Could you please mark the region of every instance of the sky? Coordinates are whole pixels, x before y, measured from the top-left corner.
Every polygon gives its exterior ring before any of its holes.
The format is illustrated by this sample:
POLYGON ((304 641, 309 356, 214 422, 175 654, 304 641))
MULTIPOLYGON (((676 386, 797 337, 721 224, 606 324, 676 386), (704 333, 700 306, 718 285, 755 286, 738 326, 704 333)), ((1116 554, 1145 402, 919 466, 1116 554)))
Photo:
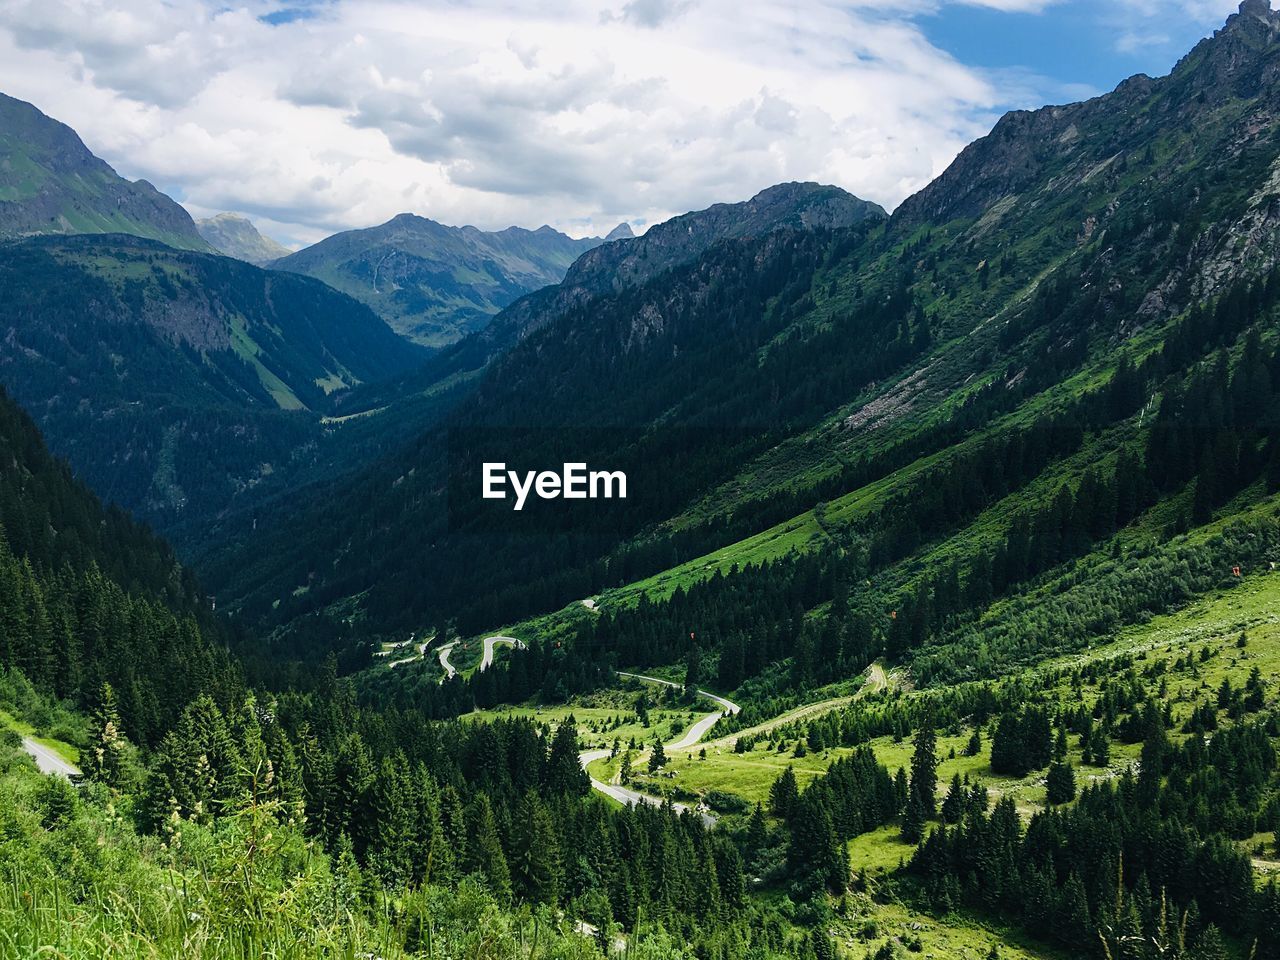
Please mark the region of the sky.
POLYGON ((0 89, 73 126, 91 149, 130 179, 146 178, 200 217, 228 210, 251 217, 264 232, 296 247, 344 229, 374 225, 406 210, 452 225, 554 227, 576 236, 602 235, 624 219, 638 231, 684 211, 747 198, 773 183, 797 179, 832 183, 891 209, 942 171, 964 145, 987 132, 1004 111, 1097 96, 1136 72, 1160 75, 1235 10, 1239 0, 424 0, 229 0, 0 0, 0 89))

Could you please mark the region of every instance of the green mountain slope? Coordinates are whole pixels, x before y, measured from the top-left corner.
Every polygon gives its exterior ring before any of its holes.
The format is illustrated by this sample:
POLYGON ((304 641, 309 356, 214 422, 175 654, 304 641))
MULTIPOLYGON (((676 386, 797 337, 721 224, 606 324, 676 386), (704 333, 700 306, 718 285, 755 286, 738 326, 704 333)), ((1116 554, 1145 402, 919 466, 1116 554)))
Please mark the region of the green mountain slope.
POLYGON ((52 443, 99 493, 166 527, 191 516, 208 518, 311 451, 322 433, 331 395, 363 381, 394 375, 416 362, 419 354, 362 305, 306 277, 264 271, 232 259, 170 249, 152 241, 115 236, 40 238, 0 245, 0 327, 6 331, 0 351, 0 375, 14 396, 35 416, 52 443))
POLYGON ((257 265, 263 265, 289 255, 291 251, 271 238, 263 236, 249 219, 231 213, 223 213, 210 218, 197 221, 196 226, 201 236, 219 253, 257 265))
POLYGON ((595 300, 639 288, 665 272, 688 265, 721 242, 763 237, 777 230, 826 230, 847 228, 885 218, 883 209, 835 187, 811 183, 788 183, 771 186, 749 200, 734 204, 718 204, 655 225, 639 238, 627 234, 609 238, 624 241, 596 246, 573 263, 563 281, 522 298, 496 316, 488 325, 448 347, 405 378, 354 393, 343 400, 349 409, 375 409, 436 394, 473 378, 532 332, 561 321, 569 315, 586 316, 594 307, 595 300))
POLYGON ((45 448, 36 426, 7 395, 0 394, 0 630, 0 669, 18 672, 43 695, 86 708, 99 704, 102 685, 109 683, 130 720, 126 733, 138 743, 154 742, 191 698, 203 692, 226 694, 240 686, 239 674, 222 645, 229 634, 212 617, 208 601, 168 546, 117 508, 107 508, 45 448))
POLYGON ((313 276, 367 304, 403 335, 431 348, 443 347, 484 326, 496 312, 530 291, 559 282, 570 264, 583 252, 603 242, 597 238, 576 240, 547 227, 532 231, 514 227, 491 233, 472 227, 450 227, 412 214, 402 214, 379 226, 340 233, 274 263, 275 268, 313 276))
MULTIPOLYGON (((1280 128, 1266 113, 1280 50, 1273 16, 1250 9, 1190 54, 1167 79, 1138 78, 1089 103, 1010 116, 887 222, 837 230, 786 231, 723 241, 685 265, 603 294, 579 294, 571 281, 522 301, 491 326, 495 331, 526 310, 549 318, 526 326, 523 341, 489 366, 475 393, 444 425, 456 432, 492 426, 579 429, 574 457, 614 468, 630 465, 633 494, 593 536, 466 543, 444 514, 440 473, 449 434, 438 430, 348 487, 327 493, 324 509, 274 524, 263 539, 209 567, 222 587, 281 620, 358 595, 373 624, 417 626, 451 616, 476 627, 501 623, 677 566, 652 586, 657 596, 742 563, 867 541, 876 569, 924 556, 940 535, 979 522, 992 533, 1018 511, 1088 472, 1114 476, 1117 449, 1141 450, 1166 381, 1263 318, 1256 300, 1273 241, 1272 171, 1280 148, 1280 128), (1216 297, 1252 305, 1217 333, 1162 367, 1148 358, 1216 297), (1030 438, 1050 445, 1011 477, 970 491, 955 485, 995 450, 1015 449, 1030 438), (1127 400, 1108 408, 1096 393, 1119 370, 1127 400), (408 529, 437 551, 398 550, 390 531, 408 529)), ((536 432, 486 448, 519 467, 555 462, 555 444, 536 432)), ((629 240, 593 256, 624 257, 629 240)))
POLYGON ((92 154, 72 129, 48 117, 31 104, 0 94, 0 239, 40 234, 122 233, 155 239, 174 247, 205 251, 212 250, 183 208, 145 181, 130 182, 118 176, 110 166, 92 154))
MULTIPOLYGON (((613 246, 644 245, 635 259, 658 259, 669 245, 674 263, 666 272, 633 286, 592 293, 584 281, 538 292, 504 312, 493 324, 516 327, 532 312, 546 320, 529 324, 519 346, 496 362, 455 411, 405 451, 368 470, 359 498, 372 506, 378 520, 346 509, 347 490, 318 496, 327 505, 323 522, 304 521, 327 541, 314 555, 309 538, 285 540, 243 562, 236 543, 215 562, 237 581, 235 586, 212 573, 227 594, 239 594, 241 582, 258 581, 254 599, 270 603, 282 617, 351 588, 350 576, 366 577, 407 617, 418 617, 423 603, 463 601, 460 591, 482 573, 497 587, 529 561, 504 548, 498 561, 470 551, 450 532, 445 490, 448 435, 496 425, 537 425, 548 428, 632 426, 662 414, 707 366, 746 357, 785 328, 790 315, 769 301, 794 294, 793 276, 807 276, 826 253, 831 234, 820 226, 807 227, 800 211, 813 208, 811 188, 781 188, 767 218, 753 219, 758 204, 743 204, 739 212, 757 234, 733 238, 725 209, 714 209, 714 227, 701 232, 710 246, 704 258, 682 263, 684 243, 663 238, 687 234, 688 222, 613 246), (429 541, 451 541, 445 573, 410 597, 400 592, 421 576, 423 565, 439 563, 408 540, 387 542, 386 531, 401 524, 429 541), (650 339, 634 328, 637 314, 669 312, 661 331, 634 353, 624 376, 609 368, 619 342, 650 339), (331 572, 314 570, 309 558, 334 549, 344 557, 331 572), (275 604, 282 568, 290 579, 305 570, 303 582, 292 582, 281 604, 275 604), (608 392, 610 404, 595 410, 579 401, 608 392), (672 363, 669 345, 674 337, 682 341, 680 361, 672 363), (740 323, 739 335, 727 343, 722 324, 740 323)), ((608 535, 623 540, 689 500, 739 452, 733 445, 709 449, 707 462, 696 469, 681 463, 691 438, 673 442, 659 434, 628 451, 629 461, 670 469, 670 479, 650 486, 645 499, 608 535)), ((713 428, 745 410, 738 402, 760 386, 744 368, 742 382, 720 381, 716 401, 698 413, 703 397, 690 397, 685 412, 690 427, 713 428)), ((910 335, 854 363, 848 374, 857 378, 883 374, 897 352, 912 350, 910 335)), ((564 543, 549 549, 599 553, 601 546, 564 543)), ((862 203, 842 194, 841 205, 864 217, 862 203)), ((595 434, 602 457, 610 444, 609 432, 595 434)), ((464 601, 497 610, 492 596, 464 601)), ((566 554, 543 559, 564 570, 566 554)), ((866 219, 850 230, 864 231, 877 221, 866 219)), ((438 371, 443 357, 429 360, 427 371, 438 371)), ((760 438, 746 438, 747 450, 759 449, 760 438)), ((576 580, 575 561, 564 573, 576 580)), ((273 533, 286 527, 272 519, 273 533)), ((396 406, 380 416, 395 416, 396 406)))

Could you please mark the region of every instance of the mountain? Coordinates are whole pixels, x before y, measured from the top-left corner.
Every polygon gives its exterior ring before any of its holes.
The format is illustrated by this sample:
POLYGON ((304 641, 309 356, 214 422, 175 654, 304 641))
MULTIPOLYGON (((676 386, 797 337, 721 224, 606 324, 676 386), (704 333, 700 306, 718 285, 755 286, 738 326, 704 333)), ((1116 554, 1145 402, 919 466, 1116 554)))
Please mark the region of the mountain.
MULTIPOLYGON (((413 394, 408 383, 430 398, 460 381, 476 383, 440 421, 400 454, 372 467, 348 489, 317 496, 336 513, 345 510, 348 495, 370 504, 379 519, 363 516, 359 532, 336 514, 313 526, 366 573, 386 567, 377 592, 395 592, 424 561, 444 567, 405 604, 404 612, 437 593, 463 603, 453 592, 479 574, 470 558, 445 560, 444 548, 429 558, 418 550, 419 540, 403 542, 412 557, 401 557, 401 545, 385 541, 392 516, 424 538, 444 536, 449 436, 506 424, 640 428, 658 416, 709 427, 733 421, 742 411, 769 412, 755 397, 763 383, 746 360, 787 327, 792 315, 785 309, 764 308, 777 296, 795 296, 795 276, 807 277, 838 236, 859 237, 883 224, 879 209, 833 188, 796 184, 776 187, 741 205, 721 205, 651 228, 643 237, 610 243, 590 252, 560 285, 531 294, 501 313, 488 328, 433 358, 421 371, 350 398, 386 406, 376 417, 394 417, 413 394), (707 380, 717 396, 689 396, 691 376, 720 366, 724 375, 707 380), (499 356, 477 383, 474 371, 488 362, 490 349, 499 356), (517 344, 502 354, 493 345, 501 336, 517 344), (727 342, 722 325, 737 323, 742 329, 727 342), (620 350, 628 354, 625 371, 612 368, 620 350), (652 318, 653 329, 640 332, 639 317, 652 318)), ((730 443, 699 469, 679 465, 689 439, 665 445, 661 436, 636 446, 625 432, 629 458, 671 468, 672 479, 651 490, 656 499, 627 521, 631 533, 688 500, 738 448, 730 443)), ((226 595, 237 595, 251 579, 258 597, 278 589, 271 568, 285 556, 294 571, 315 546, 294 535, 292 544, 274 543, 250 560, 235 545, 205 567, 226 595)), ((341 565, 332 572, 345 585, 327 584, 274 608, 282 615, 346 588, 348 572, 341 565)), ((884 371, 882 358, 873 356, 854 375, 884 371)), ((513 555, 487 560, 491 567, 514 561, 513 555)), ((883 346, 891 352, 905 347, 891 337, 883 346)), ((608 430, 592 440, 609 447, 608 430)))
POLYGON ((626 237, 595 247, 574 262, 561 282, 521 298, 499 314, 488 325, 443 350, 410 375, 367 392, 357 391, 345 400, 351 410, 383 407, 393 399, 436 394, 445 387, 473 378, 495 358, 514 347, 523 337, 572 313, 588 313, 595 298, 637 287, 665 272, 686 265, 720 243, 738 239, 759 238, 780 230, 803 231, 845 228, 881 221, 888 216, 880 207, 835 187, 809 183, 787 183, 768 188, 747 201, 735 204, 718 204, 655 225, 640 237, 626 237))
POLYGON ((452 227, 410 214, 402 214, 379 226, 340 233, 273 263, 275 268, 315 277, 367 304, 401 334, 428 347, 441 348, 484 326, 494 314, 526 293, 559 282, 571 263, 585 251, 603 242, 597 238, 573 239, 546 226, 533 231, 514 227, 489 233, 470 226, 452 227))
POLYGON ((628 223, 624 221, 620 223, 605 236, 605 241, 610 241, 628 239, 632 239, 635 235, 628 223))
POLYGON ((636 286, 670 268, 690 261, 721 240, 763 235, 784 228, 804 230, 836 229, 887 216, 879 205, 856 197, 837 187, 818 184, 793 182, 768 187, 744 203, 722 203, 660 223, 632 242, 599 247, 575 261, 565 277, 564 286, 600 290, 636 286))
POLYGON ((420 354, 362 305, 310 278, 262 270, 237 260, 191 251, 178 251, 149 240, 109 235, 37 238, 0 244, 0 379, 37 420, 53 445, 100 494, 165 527, 190 516, 209 518, 308 454, 322 433, 333 395, 358 383, 397 374, 418 362, 420 354))
POLYGON ((106 507, 47 449, 34 422, 0 390, 0 584, 0 618, 5 626, 0 653, 7 691, 21 670, 17 686, 31 697, 49 697, 85 710, 100 703, 103 684, 110 684, 131 720, 126 733, 137 743, 154 743, 189 699, 202 692, 224 695, 243 683, 224 646, 230 633, 211 614, 209 601, 167 544, 119 509, 106 507))
POLYGON ((273 239, 263 236, 249 219, 230 213, 221 213, 212 218, 197 221, 196 226, 201 236, 219 253, 257 265, 263 265, 289 255, 291 251, 273 239))
POLYGON ((125 233, 157 240, 173 247, 204 251, 213 249, 201 236, 191 218, 181 206, 144 181, 131 182, 118 176, 110 166, 92 154, 72 129, 45 115, 31 104, 0 94, 0 239, 40 234, 125 233))
MULTIPOLYGON (((751 563, 842 545, 870 551, 876 603, 887 607, 944 559, 980 563, 978 547, 1054 500, 1060 481, 1076 486, 1086 474, 1114 484, 1118 462, 1146 461, 1162 395, 1205 388, 1187 378, 1226 344, 1239 355, 1248 328, 1267 329, 1263 297, 1275 257, 1274 167, 1280 154, 1280 119, 1269 110, 1280 85, 1276 15, 1247 4, 1218 35, 1197 47, 1165 79, 1137 78, 1088 103, 1009 115, 888 221, 874 216, 852 226, 829 215, 832 194, 799 185, 755 198, 741 227, 728 209, 712 208, 701 230, 697 214, 584 254, 559 284, 514 303, 485 330, 428 362, 439 383, 469 375, 476 386, 451 414, 399 454, 316 496, 317 506, 282 511, 249 543, 208 558, 208 574, 250 614, 277 623, 357 597, 370 629, 416 627, 449 616, 472 630, 512 622, 605 589, 656 596, 751 563), (508 534, 484 526, 482 504, 445 503, 449 466, 478 451, 525 469, 572 459, 630 471, 633 495, 564 536, 542 537, 507 517, 508 534), (989 461, 1003 464, 998 478, 973 473, 989 461)), ((1231 479, 1195 477, 1215 456, 1201 451, 1160 481, 1139 514, 1161 531, 1186 524, 1198 489, 1201 519, 1260 470, 1275 445, 1242 425, 1231 479)))

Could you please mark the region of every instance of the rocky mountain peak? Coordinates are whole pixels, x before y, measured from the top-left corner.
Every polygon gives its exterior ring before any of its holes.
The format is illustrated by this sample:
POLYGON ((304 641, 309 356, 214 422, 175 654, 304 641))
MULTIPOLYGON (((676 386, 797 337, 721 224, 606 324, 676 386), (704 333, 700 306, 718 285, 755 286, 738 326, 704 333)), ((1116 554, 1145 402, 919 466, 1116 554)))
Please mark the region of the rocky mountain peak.
POLYGON ((1272 12, 1270 4, 1270 0, 1243 0, 1239 8, 1239 15, 1258 17, 1269 20, 1272 12))
POLYGON ((216 250, 225 255, 258 265, 265 264, 289 255, 292 251, 271 238, 262 235, 248 218, 232 213, 223 212, 207 219, 198 220, 196 224, 201 236, 216 250))

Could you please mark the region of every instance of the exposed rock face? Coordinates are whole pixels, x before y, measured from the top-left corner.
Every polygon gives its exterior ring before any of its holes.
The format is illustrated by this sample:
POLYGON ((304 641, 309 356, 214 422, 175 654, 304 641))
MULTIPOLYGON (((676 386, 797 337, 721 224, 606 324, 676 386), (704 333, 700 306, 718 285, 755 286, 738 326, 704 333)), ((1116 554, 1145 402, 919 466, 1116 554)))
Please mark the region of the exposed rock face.
POLYGON ((629 223, 624 221, 618 225, 606 235, 605 240, 610 241, 628 239, 632 239, 635 235, 629 223))
POLYGON ((895 222, 908 226, 981 216, 999 202, 1049 184, 1057 190, 1082 179, 1102 163, 1149 139, 1155 130, 1192 126, 1207 119, 1228 101, 1249 99, 1280 92, 1280 15, 1271 10, 1267 0, 1247 0, 1215 35, 1202 41, 1178 63, 1169 76, 1158 79, 1139 74, 1122 82, 1113 92, 1081 103, 1010 112, 999 120, 990 134, 967 146, 941 176, 904 202, 894 214, 895 222))
POLYGON ((199 234, 190 216, 181 206, 144 180, 131 182, 120 177, 109 165, 92 153, 70 127, 48 117, 31 104, 0 94, 0 237, 12 238, 39 234, 124 233, 159 240, 171 246, 207 251, 212 249, 199 234))
POLYGON ((197 227, 201 235, 220 253, 257 265, 263 265, 289 255, 291 251, 280 243, 261 234, 249 219, 232 213, 221 213, 212 218, 197 221, 197 227))
POLYGON ((885 211, 876 204, 860 199, 837 187, 808 183, 786 183, 767 188, 745 203, 719 204, 657 224, 642 236, 623 243, 598 247, 577 259, 565 277, 564 286, 584 286, 593 290, 614 289, 637 285, 671 267, 690 262, 716 242, 729 238, 762 235, 777 229, 827 229, 847 227, 864 220, 886 217, 885 211))

